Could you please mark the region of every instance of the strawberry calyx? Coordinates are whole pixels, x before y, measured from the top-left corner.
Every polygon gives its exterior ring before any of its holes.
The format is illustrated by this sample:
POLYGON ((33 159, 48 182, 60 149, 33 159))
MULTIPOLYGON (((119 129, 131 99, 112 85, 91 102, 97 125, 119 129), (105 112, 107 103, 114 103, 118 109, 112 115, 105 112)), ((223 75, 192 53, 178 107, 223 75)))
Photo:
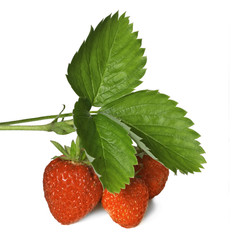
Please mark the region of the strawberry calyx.
POLYGON ((59 156, 55 156, 51 159, 59 158, 63 160, 66 160, 71 161, 76 164, 82 163, 81 164, 91 165, 91 163, 88 158, 85 150, 82 146, 80 139, 77 136, 76 143, 73 139, 70 147, 65 145, 63 146, 57 142, 55 141, 51 141, 51 142, 63 155, 59 156))
POLYGON ((140 176, 139 173, 143 168, 144 167, 142 163, 140 161, 139 163, 139 158, 142 159, 143 159, 143 156, 148 154, 142 149, 138 146, 134 146, 134 147, 136 151, 135 157, 136 156, 138 160, 138 164, 136 165, 135 166, 135 173, 134 177, 137 178, 141 178, 141 174, 140 176))
POLYGON ((141 158, 143 158, 143 156, 147 153, 145 151, 138 146, 134 146, 135 150, 136 150, 136 154, 135 155, 141 158))

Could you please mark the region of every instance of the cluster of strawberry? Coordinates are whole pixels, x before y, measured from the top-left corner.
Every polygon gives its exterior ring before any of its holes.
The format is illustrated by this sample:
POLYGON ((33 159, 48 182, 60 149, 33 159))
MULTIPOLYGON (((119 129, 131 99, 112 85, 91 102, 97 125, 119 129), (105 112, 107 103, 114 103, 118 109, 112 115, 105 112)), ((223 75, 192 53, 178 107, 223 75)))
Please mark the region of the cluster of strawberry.
POLYGON ((137 226, 141 221, 146 211, 149 199, 151 199, 160 193, 163 189, 168 178, 169 170, 160 163, 145 154, 142 158, 138 156, 138 165, 135 166, 135 177, 130 180, 130 184, 128 185, 118 193, 113 194, 103 189, 98 177, 91 166, 81 163, 75 163, 60 157, 56 158, 48 164, 44 173, 43 184, 45 197, 51 212, 55 219, 62 224, 71 224, 81 219, 87 214, 101 201, 103 207, 114 221, 123 227, 128 228, 137 226))

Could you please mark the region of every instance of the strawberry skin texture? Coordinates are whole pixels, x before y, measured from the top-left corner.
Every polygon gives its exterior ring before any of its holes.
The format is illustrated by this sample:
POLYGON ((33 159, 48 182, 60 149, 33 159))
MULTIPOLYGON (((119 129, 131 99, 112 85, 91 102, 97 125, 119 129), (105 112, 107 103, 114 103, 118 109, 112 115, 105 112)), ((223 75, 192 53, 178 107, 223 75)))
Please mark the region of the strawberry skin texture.
POLYGON ((147 155, 144 155, 143 158, 137 157, 139 165, 135 166, 135 173, 136 171, 138 177, 142 178, 147 186, 149 191, 149 199, 151 199, 159 194, 164 188, 169 175, 169 169, 168 169, 163 165, 159 162, 147 155))
POLYGON ((104 209, 108 212, 113 221, 114 221, 124 228, 131 228, 137 226, 141 221, 147 208, 149 196, 147 187, 142 179, 132 178, 129 185, 126 185, 126 188, 121 190, 120 193, 113 194, 107 191, 107 189, 104 190, 102 198, 102 205, 104 209))
POLYGON ((43 182, 43 186, 45 198, 48 204, 50 211, 55 219, 62 224, 70 224, 75 222, 81 219, 93 209, 97 204, 100 200, 103 192, 102 186, 99 180, 92 167, 79 163, 74 163, 69 160, 63 160, 60 158, 56 158, 48 164, 44 171, 43 182))

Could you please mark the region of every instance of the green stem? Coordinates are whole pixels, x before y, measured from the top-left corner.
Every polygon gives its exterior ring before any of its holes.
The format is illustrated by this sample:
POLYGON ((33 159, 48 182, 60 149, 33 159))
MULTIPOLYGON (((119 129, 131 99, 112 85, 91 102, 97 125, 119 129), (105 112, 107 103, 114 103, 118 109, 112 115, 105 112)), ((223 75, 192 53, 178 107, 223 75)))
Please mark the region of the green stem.
POLYGON ((70 133, 74 131, 73 122, 73 120, 65 120, 67 121, 56 122, 52 122, 47 124, 41 125, 8 125, 4 124, 0 125, 0 130, 22 130, 27 131, 25 130, 34 131, 46 131, 50 132, 53 131, 59 134, 66 134, 70 133), (67 125, 70 127, 66 128, 66 126, 67 125), (63 124, 67 124, 65 125, 63 127, 63 124))
POLYGON ((54 119, 58 117, 61 118, 74 116, 73 115, 72 113, 64 113, 66 114, 55 115, 43 116, 41 117, 31 118, 18 120, 5 122, 0 122, 0 126, 3 125, 9 125, 23 123, 32 122, 37 121, 50 119, 54 119))
MULTIPOLYGON (((64 113, 66 114, 52 115, 44 116, 40 117, 23 119, 19 120, 4 122, 0 122, 0 131, 3 130, 17 130, 42 131, 46 131, 50 132, 52 131, 58 134, 64 135, 67 134, 71 133, 75 131, 73 120, 73 119, 63 121, 63 118, 67 117, 71 117, 74 115, 71 113, 64 113), (17 124, 25 123, 43 120, 47 120, 48 119, 54 119, 53 121, 47 124, 41 125, 14 125, 17 124), (62 118, 62 121, 57 121, 57 120, 62 118)), ((97 111, 90 111, 90 113, 97 113, 97 111)))
POLYGON ((0 125, 0 130, 22 130, 39 131, 51 131, 51 128, 49 124, 45 124, 47 125, 34 125, 22 126, 16 125, 18 126, 14 125, 0 125))

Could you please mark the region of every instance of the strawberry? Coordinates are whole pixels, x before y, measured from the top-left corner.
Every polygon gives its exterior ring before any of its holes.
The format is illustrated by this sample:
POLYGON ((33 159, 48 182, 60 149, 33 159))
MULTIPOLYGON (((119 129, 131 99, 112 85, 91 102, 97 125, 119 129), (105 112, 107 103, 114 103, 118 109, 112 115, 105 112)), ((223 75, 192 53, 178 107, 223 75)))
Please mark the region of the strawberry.
POLYGON ((135 167, 136 176, 139 177, 144 180, 144 181, 148 188, 149 194, 149 199, 151 199, 160 193, 164 188, 169 175, 169 169, 168 169, 163 165, 159 162, 147 155, 143 155, 143 159, 138 156, 137 157, 138 161, 138 165, 136 166, 135 167))
MULTIPOLYGON (((45 198, 48 204, 50 211, 55 219, 62 224, 70 224, 75 222, 81 219, 87 214, 97 205, 101 198, 103 189, 101 184, 96 174, 91 166, 76 158, 75 159, 67 153, 70 153, 70 148, 67 148, 64 156, 57 157, 49 163, 45 169, 43 179, 43 186, 45 198)), ((55 141, 54 143, 56 146, 57 144, 55 141)))
POLYGON ((107 189, 104 190, 102 198, 102 204, 103 208, 107 211, 112 219, 121 226, 125 228, 131 228, 137 226, 141 221, 147 208, 149 196, 147 187, 142 179, 138 178, 134 178, 130 180, 130 184, 125 186, 127 188, 121 190, 120 193, 113 194, 107 191, 107 189))

